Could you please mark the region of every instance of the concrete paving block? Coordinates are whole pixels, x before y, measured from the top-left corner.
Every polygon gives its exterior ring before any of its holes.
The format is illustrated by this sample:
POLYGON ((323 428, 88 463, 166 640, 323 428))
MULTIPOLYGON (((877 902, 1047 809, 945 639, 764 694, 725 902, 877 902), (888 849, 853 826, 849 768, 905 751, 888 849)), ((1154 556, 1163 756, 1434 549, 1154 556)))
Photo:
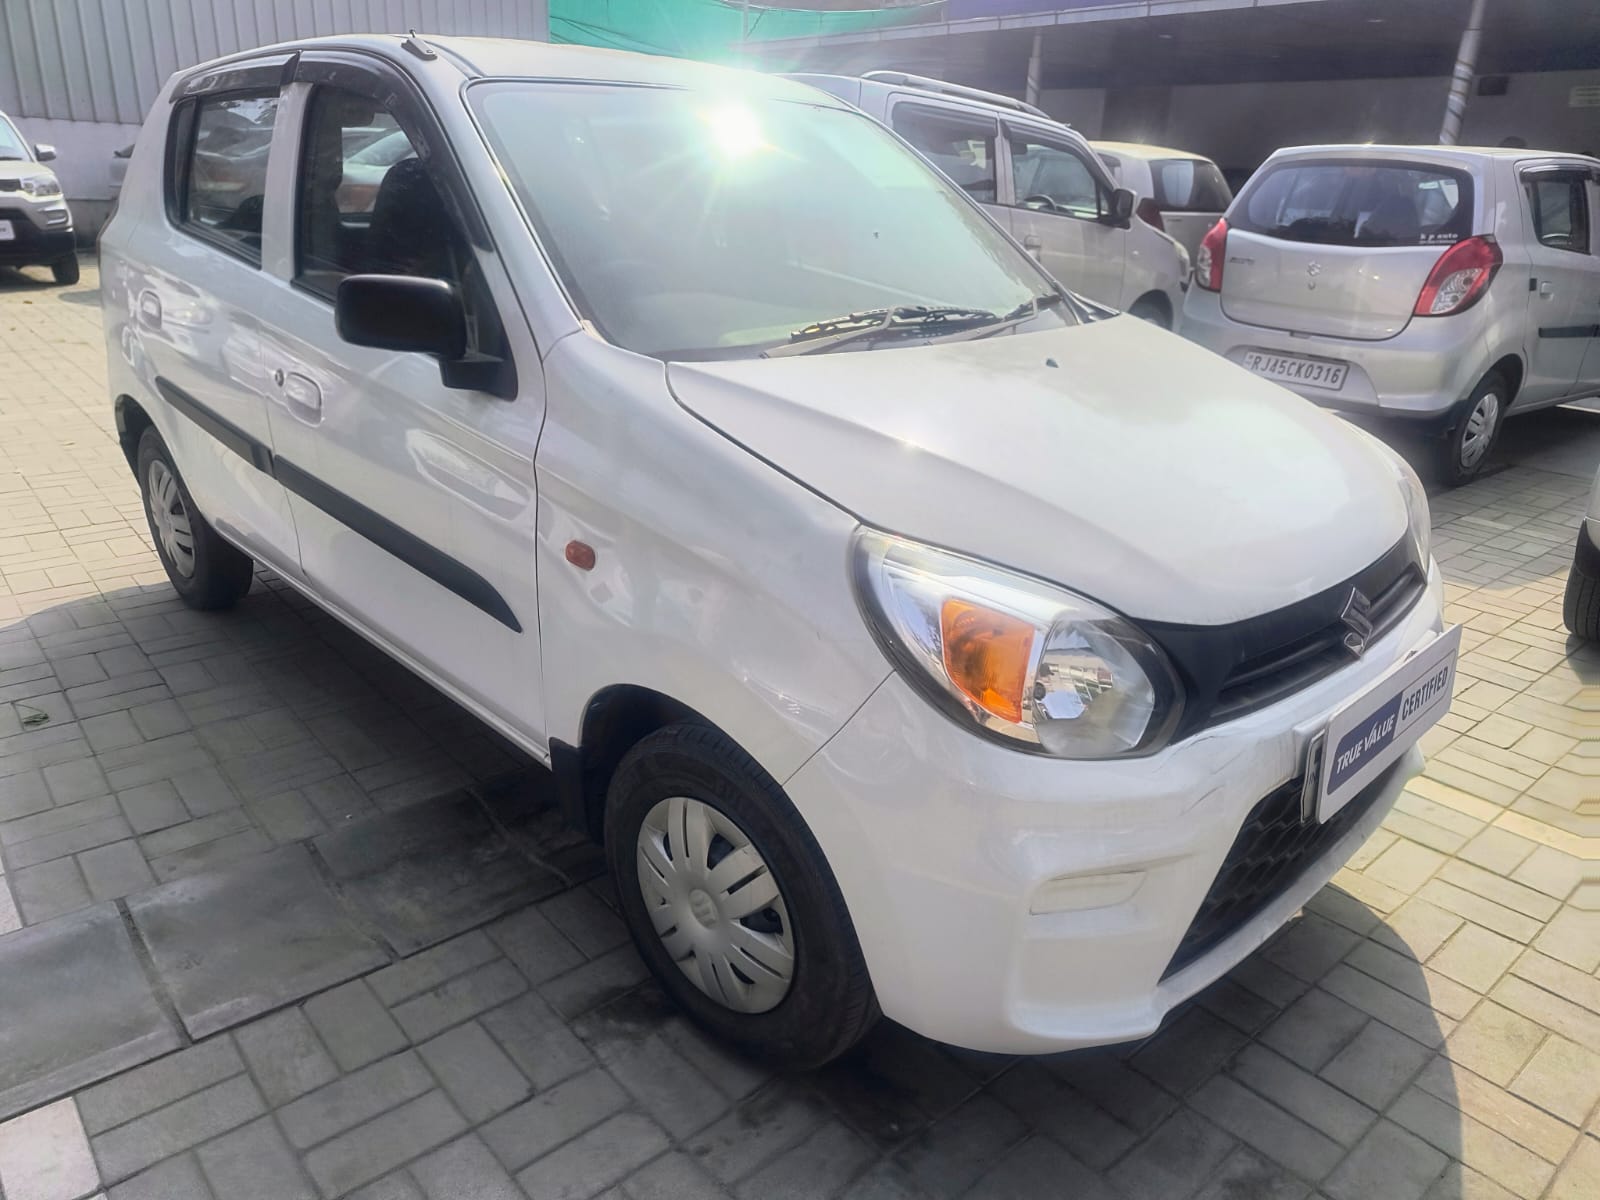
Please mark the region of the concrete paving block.
POLYGON ((107 904, 0 938, 0 1097, 0 1117, 21 1112, 51 1098, 99 1080, 177 1048, 180 1037, 156 1001, 116 907, 107 904))
POLYGON ((512 1170, 517 1170, 580 1133, 595 1126, 627 1105, 630 1098, 604 1070, 590 1070, 556 1086, 487 1123, 481 1132, 502 1163, 512 1170))
POLYGON ((419 1047, 419 1053, 456 1105, 471 1122, 481 1122, 526 1098, 532 1090, 527 1080, 478 1022, 458 1026, 419 1047))
POLYGON ((69 1097, 0 1124, 0 1187, 11 1200, 75 1200, 98 1187, 99 1176, 75 1103, 69 1097))
POLYGON ((375 997, 366 980, 356 980, 311 999, 304 1007, 306 1014, 342 1070, 351 1071, 407 1046, 407 1037, 375 997))
POLYGON ((619 1180, 667 1148, 667 1136, 644 1116, 624 1112, 582 1135, 531 1165, 518 1175, 518 1181, 532 1200, 572 1200, 593 1195, 619 1180))
POLYGON ((468 1136, 451 1143, 413 1163, 409 1172, 430 1200, 524 1200, 524 1195, 478 1137, 468 1136))
POLYGON ((339 1073, 301 1008, 289 1008, 236 1029, 233 1035, 269 1104, 280 1106, 333 1080, 339 1073))
POLYGON ((565 885, 554 875, 535 866, 510 846, 494 827, 481 807, 467 793, 454 793, 321 836, 313 842, 347 895, 400 953, 407 955, 561 890, 565 885))
POLYGON ((306 1166, 328 1200, 378 1178, 421 1153, 450 1140, 465 1131, 466 1123, 441 1091, 432 1091, 384 1114, 312 1150, 305 1158, 306 1166))
POLYGON ((213 1200, 213 1195, 195 1159, 188 1153, 164 1161, 109 1189, 109 1200, 213 1200))
POLYGON ((196 876, 152 890, 129 901, 129 909, 162 979, 191 1036, 200 1038, 385 964, 388 956, 352 921, 322 882, 303 846, 289 846, 220 872, 196 876))
POLYGON ((84 1123, 90 1134, 95 1136, 244 1072, 245 1066, 230 1039, 224 1036, 207 1040, 128 1072, 79 1093, 77 1100, 84 1123))
POLYGON ((196 1153, 205 1174, 218 1196, 230 1200, 316 1200, 316 1193, 301 1171, 298 1162, 270 1117, 264 1117, 200 1147, 196 1153))
POLYGON ((279 1113, 281 1124, 291 1143, 299 1149, 306 1149, 360 1124, 404 1101, 420 1096, 434 1087, 434 1081, 427 1069, 414 1053, 408 1051, 379 1061, 286 1105, 279 1113))

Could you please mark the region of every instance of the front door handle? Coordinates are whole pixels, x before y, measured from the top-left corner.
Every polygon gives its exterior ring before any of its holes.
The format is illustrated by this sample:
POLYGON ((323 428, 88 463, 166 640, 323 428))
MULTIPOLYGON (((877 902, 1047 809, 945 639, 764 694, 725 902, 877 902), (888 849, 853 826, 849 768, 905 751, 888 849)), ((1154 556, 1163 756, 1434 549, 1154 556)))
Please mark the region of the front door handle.
POLYGON ((1553 283, 1548 280, 1542 280, 1539 284, 1539 294, 1543 297, 1549 297, 1553 295, 1554 290, 1553 283))
POLYGON ((315 381, 298 372, 289 372, 282 377, 282 386, 285 398, 291 406, 316 419, 320 419, 323 403, 321 390, 315 381))
POLYGON ((1042 240, 1037 234, 1029 234, 1024 237, 1022 244, 1025 250, 1031 254, 1035 259, 1040 259, 1042 250, 1042 240))

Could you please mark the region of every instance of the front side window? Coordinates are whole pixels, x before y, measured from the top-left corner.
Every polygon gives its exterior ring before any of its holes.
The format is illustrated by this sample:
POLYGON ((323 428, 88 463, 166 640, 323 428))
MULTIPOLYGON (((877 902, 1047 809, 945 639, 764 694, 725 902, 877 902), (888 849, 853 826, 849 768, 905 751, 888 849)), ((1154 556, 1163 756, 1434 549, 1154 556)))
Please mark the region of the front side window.
POLYGON ((891 120, 894 129, 957 185, 981 203, 995 203, 997 197, 995 155, 997 128, 992 121, 932 108, 901 104, 892 109, 891 120))
POLYGON ((1585 176, 1578 173, 1543 173, 1524 177, 1523 183, 1536 237, 1542 246, 1578 253, 1589 254, 1589 227, 1585 176))
MULTIPOLYGON (((756 357, 814 322, 902 305, 957 306, 1005 315, 1053 290, 1048 277, 936 171, 875 122, 854 110, 809 102, 621 85, 497 81, 472 85, 467 96, 507 179, 579 312, 613 343, 663 360, 756 357)), ((1072 320, 1059 304, 1036 317, 1028 328, 1072 320)))
POLYGON ((365 96, 333 87, 321 87, 313 95, 304 134, 296 201, 296 282, 313 293, 332 299, 340 280, 350 274, 390 274, 442 279, 456 287, 466 311, 470 348, 499 356, 502 352, 502 334, 482 272, 433 175, 416 154, 413 143, 393 114, 365 96))
POLYGON ((1014 133, 1010 140, 1014 192, 1018 203, 1025 207, 1057 212, 1081 219, 1097 219, 1107 211, 1103 190, 1085 160, 1073 150, 1020 133, 1014 133))
POLYGON ((1462 170, 1403 163, 1344 161, 1336 162, 1286 163, 1257 175, 1247 187, 1243 203, 1229 219, 1231 227, 1284 240, 1332 245, 1386 247, 1453 243, 1471 234, 1473 202, 1470 176, 1462 170))
POLYGON ((192 102, 194 107, 183 119, 190 122, 190 137, 181 152, 180 177, 175 215, 179 224, 259 265, 268 161, 278 100, 274 95, 212 97, 192 102))

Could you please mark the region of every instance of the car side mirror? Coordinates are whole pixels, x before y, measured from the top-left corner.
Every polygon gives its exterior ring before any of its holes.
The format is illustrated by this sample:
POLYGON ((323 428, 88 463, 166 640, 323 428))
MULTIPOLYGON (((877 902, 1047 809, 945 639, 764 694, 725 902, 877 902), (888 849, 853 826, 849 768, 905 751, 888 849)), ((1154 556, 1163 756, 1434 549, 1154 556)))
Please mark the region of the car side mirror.
POLYGON ((35 143, 34 152, 36 160, 42 163, 52 161, 57 158, 57 150, 52 144, 35 143))
POLYGON ((1125 188, 1117 188, 1112 192, 1110 207, 1105 219, 1107 223, 1123 229, 1129 228, 1136 206, 1136 196, 1132 190, 1125 188))
POLYGON ((441 382, 448 388, 488 392, 503 399, 514 399, 517 394, 516 373, 512 361, 468 350, 465 309, 455 287, 445 280, 401 275, 357 274, 342 279, 335 296, 335 326, 340 338, 352 344, 390 350, 428 354, 440 360, 441 382))
POLYGON ((467 336, 464 310, 453 286, 444 280, 396 275, 357 275, 346 276, 338 286, 335 302, 335 324, 339 336, 352 344, 384 349, 425 353, 447 361, 465 356, 467 336))

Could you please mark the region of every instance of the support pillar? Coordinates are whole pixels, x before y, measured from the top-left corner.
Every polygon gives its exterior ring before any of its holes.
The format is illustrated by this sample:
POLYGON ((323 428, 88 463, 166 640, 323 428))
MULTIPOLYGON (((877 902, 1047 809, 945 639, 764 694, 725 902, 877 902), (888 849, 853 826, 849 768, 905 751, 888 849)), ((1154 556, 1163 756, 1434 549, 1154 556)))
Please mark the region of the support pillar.
POLYGON ((1042 67, 1042 31, 1034 31, 1027 67, 1024 96, 1024 101, 1031 105, 1038 105, 1042 67))
POLYGON ((1475 71, 1484 16, 1486 0, 1473 0, 1468 21, 1461 38, 1439 139, 1440 145, 1454 145, 1458 143, 1462 121, 1475 71))

